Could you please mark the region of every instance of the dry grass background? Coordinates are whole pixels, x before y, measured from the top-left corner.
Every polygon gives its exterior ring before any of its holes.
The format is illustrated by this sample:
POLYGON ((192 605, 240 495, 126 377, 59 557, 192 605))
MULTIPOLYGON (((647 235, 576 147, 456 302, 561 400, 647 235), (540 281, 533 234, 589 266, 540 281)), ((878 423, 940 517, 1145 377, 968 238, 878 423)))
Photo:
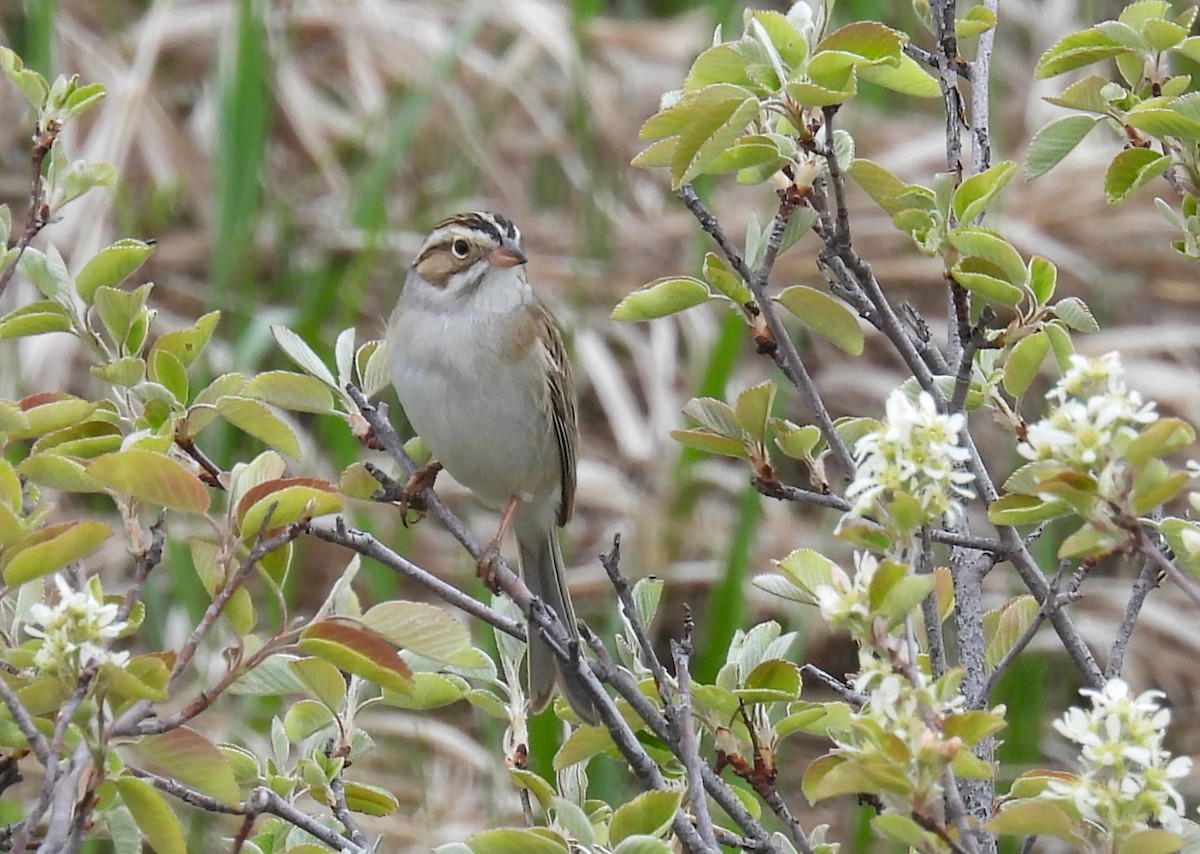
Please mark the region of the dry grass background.
MULTIPOLYGON (((595 626, 611 626, 611 599, 593 556, 621 531, 627 572, 669 580, 664 635, 677 630, 678 602, 693 602, 703 628, 707 596, 728 566, 736 516, 744 515, 746 471, 718 459, 684 463, 667 433, 705 377, 723 373, 710 363, 723 318, 707 308, 648 325, 616 325, 607 314, 621 295, 656 276, 692 271, 705 245, 661 174, 630 169, 639 125, 712 36, 709 9, 657 20, 631 2, 591 17, 555 0, 438 3, 409 0, 316 0, 259 4, 265 24, 256 34, 265 108, 255 109, 253 66, 237 65, 233 51, 241 4, 232 0, 31 3, 0 12, 0 42, 15 45, 49 31, 54 69, 106 84, 108 99, 65 139, 73 157, 114 162, 124 177, 118 192, 93 192, 45 232, 74 266, 118 236, 154 237, 159 244, 146 275, 155 281, 160 329, 182 325, 211 305, 227 312, 209 369, 214 373, 282 365, 265 331, 269 322, 289 323, 326 355, 339 328, 355 324, 362 339, 379 336, 410 255, 428 226, 442 215, 479 206, 502 211, 522 226, 533 280, 569 328, 580 388, 583 436, 578 520, 570 531, 573 588, 595 626), (251 130, 235 125, 239 96, 251 130), (260 148, 255 142, 254 117, 264 118, 260 148)), ((1172 412, 1200 422, 1200 294, 1195 269, 1174 258, 1149 193, 1120 208, 1104 203, 1101 175, 1117 144, 1098 135, 1057 170, 1030 185, 1018 178, 1006 192, 1000 225, 1024 253, 1041 253, 1060 265, 1060 287, 1088 298, 1106 330, 1079 343, 1087 354, 1122 349, 1132 384, 1172 412)), ((460 708, 442 717, 388 712, 371 718, 381 748, 365 758, 362 778, 385 785, 402 799, 400 815, 372 826, 388 834, 388 850, 421 850, 518 816, 492 733, 460 708)), ((1061 111, 1040 101, 1062 84, 1031 80, 1036 56, 1077 23, 1113 13, 1111 5, 1005 0, 995 59, 994 155, 1019 160, 1031 133, 1061 111)), ((1150 598, 1125 669, 1134 683, 1165 688, 1176 711, 1175 750, 1200 753, 1197 619, 1180 598, 1167 589, 1150 598)), ((856 136, 858 153, 925 184, 944 162, 941 120, 931 105, 874 98, 844 109, 841 120, 856 136)), ((856 242, 894 298, 920 304, 938 330, 940 275, 864 196, 851 194, 856 242)), ((851 360, 819 342, 802 341, 807 361, 835 414, 877 412, 880 400, 903 378, 900 364, 879 339, 869 339, 866 357, 851 360)), ((86 371, 60 335, 0 348, 0 394, 86 386, 86 371)), ((748 565, 755 572, 797 546, 830 547, 833 518, 762 500, 748 565)), ((0 197, 23 212, 30 117, 11 85, 0 86, 0 197)), ((1105 650, 1124 605, 1130 567, 1100 571, 1075 611, 1088 638, 1105 650)), ((432 524, 403 532, 390 514, 361 517, 445 576, 470 584, 467 561, 432 524)), ((847 651, 804 614, 783 611, 778 602, 749 596, 753 618, 775 617, 803 633, 805 653, 838 670, 847 651)), ((332 426, 305 421, 305 472, 331 476, 359 452, 332 426)), ((770 208, 760 192, 719 184, 714 207, 736 234, 750 211, 770 208)), ((336 552, 308 549, 298 601, 324 588, 345 563, 336 552)), ((779 263, 778 284, 817 283, 811 237, 779 263)), ((770 374, 744 344, 726 384, 734 392, 770 374)), ((1051 654, 1047 666, 1056 704, 1069 698, 1070 664, 1051 654)), ((362 596, 420 595, 372 575, 362 596)), ((1004 571, 993 573, 996 602, 1014 589, 1004 571)), ((7 311, 31 296, 15 286, 0 304, 7 311)), ((206 725, 227 732, 239 724, 216 713, 206 725)), ((464 500, 478 531, 493 523, 464 500)), ((184 623, 180 615, 161 626, 168 641, 184 623)), ((805 420, 795 400, 784 400, 789 418, 805 420)), ((845 811, 839 803, 820 816, 837 820, 845 811)), ((997 469, 1012 462, 998 444, 997 469)), ((215 450, 231 463, 238 447, 215 450)))

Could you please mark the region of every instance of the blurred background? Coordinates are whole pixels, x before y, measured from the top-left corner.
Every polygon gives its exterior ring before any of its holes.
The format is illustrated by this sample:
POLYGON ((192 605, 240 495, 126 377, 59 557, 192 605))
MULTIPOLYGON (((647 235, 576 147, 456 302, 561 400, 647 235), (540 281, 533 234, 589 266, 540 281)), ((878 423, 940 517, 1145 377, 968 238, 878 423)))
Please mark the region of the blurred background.
MULTIPOLYGON (((45 233, 73 268, 119 236, 157 240, 157 249, 138 275, 154 282, 159 332, 184 326, 212 307, 224 312, 204 373, 290 367, 269 335, 269 324, 286 323, 327 359, 338 331, 353 325, 361 341, 380 336, 412 254, 432 223, 459 210, 491 209, 511 217, 523 230, 531 280, 560 316, 575 363, 583 433, 577 514, 565 541, 573 591, 582 616, 604 635, 616 628, 613 599, 595 556, 622 534, 624 571, 668 580, 657 637, 679 634, 683 602, 694 608, 700 641, 697 675, 715 675, 734 628, 770 618, 799 633, 795 654, 839 675, 855 667, 854 651, 807 613, 753 591, 747 579, 798 546, 850 557, 831 537, 835 515, 771 502, 750 489, 745 467, 684 452, 667 436, 690 396, 726 397, 773 374, 770 363, 754 355, 741 322, 713 305, 650 324, 616 324, 607 317, 620 296, 654 278, 695 271, 708 244, 670 190, 665 173, 630 168, 640 125, 723 23, 729 36, 741 32, 741 4, 728 0, 539 0, 420 2, 416 0, 10 0, 0 6, 0 39, 43 74, 71 73, 106 85, 109 95, 64 137, 70 157, 114 163, 121 183, 76 202, 45 233)), ((1085 297, 1105 330, 1080 342, 1086 354, 1122 350, 1131 384, 1171 413, 1200 422, 1200 293, 1194 268, 1177 259, 1152 199, 1169 191, 1162 181, 1119 208, 1105 203, 1101 178, 1118 140, 1097 132, 1058 168, 1032 184, 1018 177, 1003 195, 997 223, 1024 254, 1042 253, 1059 265, 1059 291, 1085 297)), ((380 744, 352 773, 398 794, 400 812, 369 827, 388 836, 385 850, 419 851, 519 817, 519 806, 505 775, 496 726, 461 703, 439 714, 379 713, 367 724, 380 744)), ((1066 84, 1031 79, 1037 56, 1068 31, 1117 14, 1120 2, 1003 0, 993 68, 993 157, 1020 161, 1031 134, 1064 111, 1041 100, 1066 84)), ((1200 753, 1197 619, 1169 588, 1150 596, 1125 671, 1136 687, 1162 687, 1176 711, 1171 747, 1178 753, 1200 753)), ((838 119, 855 137, 857 152, 920 184, 945 167, 941 104, 906 98, 866 85, 838 119)), ((1043 757, 1068 758, 1047 722, 1075 697, 1075 673, 1047 636, 1004 682, 996 699, 1013 709, 1002 755, 1015 776, 1043 757)), ((943 335, 941 275, 863 194, 851 190, 855 242, 894 299, 919 305, 937 335, 943 335)), ((801 351, 834 414, 879 414, 882 398, 906 376, 883 340, 868 335, 867 354, 855 360, 797 330, 801 351)), ((88 388, 86 362, 64 334, 0 344, 0 396, 88 388)), ((388 509, 356 507, 354 519, 440 575, 480 593, 470 560, 431 522, 404 530, 388 509)), ((24 218, 32 115, 12 85, 0 80, 0 198, 24 218)), ((810 809, 793 783, 825 745, 797 734, 782 745, 783 779, 804 825, 833 821, 848 851, 866 851, 863 810, 845 799, 810 809)), ((1100 566, 1074 612, 1098 650, 1108 650, 1135 569, 1116 560, 1100 566)), ((179 606, 151 616, 162 643, 179 642, 205 601, 181 546, 152 580, 150 594, 179 606)), ((365 453, 338 420, 297 419, 307 451, 293 472, 331 477, 365 453)), ((743 235, 747 216, 773 212, 772 194, 726 180, 701 187, 731 235, 743 235)), ((300 613, 319 602, 349 556, 308 542, 290 592, 300 613)), ((201 721, 213 736, 261 744, 272 706, 218 706, 201 721)), ((908 5, 876 0, 842 0, 836 19, 881 19, 931 46, 908 5)), ((811 236, 780 259, 773 284, 820 284, 811 236)), ((364 602, 423 594, 368 566, 356 586, 364 602)), ((592 766, 593 792, 613 798, 634 790, 617 762, 600 758, 592 766)), ((225 467, 258 449, 214 428, 200 442, 225 467)), ((973 416, 999 473, 1016 464, 1011 448, 980 413, 973 416)), ((441 485, 483 537, 496 523, 446 478, 441 485)), ((547 769, 555 732, 548 720, 537 726, 534 767, 547 769)), ((995 606, 1018 589, 1004 567, 990 576, 995 606)), ((32 288, 18 279, 0 301, 4 312, 32 299, 32 288)), ((777 413, 803 423, 808 415, 784 393, 777 413)), ((1040 547, 1044 566, 1053 567, 1053 534, 1040 547)), ((114 578, 126 568, 119 547, 110 557, 114 578)))

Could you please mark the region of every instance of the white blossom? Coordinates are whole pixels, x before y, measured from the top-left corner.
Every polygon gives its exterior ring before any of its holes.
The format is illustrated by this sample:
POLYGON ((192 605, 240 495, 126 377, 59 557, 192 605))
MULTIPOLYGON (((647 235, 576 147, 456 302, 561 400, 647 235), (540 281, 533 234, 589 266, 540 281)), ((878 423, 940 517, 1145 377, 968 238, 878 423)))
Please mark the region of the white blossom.
POLYGON ((1174 783, 1190 774, 1192 759, 1173 756, 1162 746, 1171 712, 1160 705, 1164 695, 1159 691, 1147 691, 1134 697, 1125 681, 1114 677, 1101 690, 1083 689, 1080 693, 1091 700, 1091 709, 1071 707, 1053 725, 1060 734, 1081 746, 1082 773, 1077 778, 1052 782, 1047 790, 1048 796, 1069 800, 1095 829, 1118 840, 1155 822, 1171 832, 1180 832, 1184 802, 1174 783))
POLYGON ((1070 358, 1070 368, 1045 397, 1055 405, 1046 417, 1030 425, 1025 438, 1017 447, 1020 454, 1030 460, 1055 460, 1075 470, 1095 473, 1106 495, 1120 485, 1119 471, 1113 465, 1120 457, 1128 443, 1137 436, 1142 426, 1158 419, 1154 402, 1144 402, 1140 395, 1126 387, 1119 355, 1113 352, 1092 360, 1074 353, 1070 358))
POLYGON ((885 419, 878 429, 861 437, 855 446, 856 476, 847 489, 847 497, 854 501, 853 515, 868 515, 874 510, 878 501, 891 494, 904 492, 916 499, 928 517, 957 516, 962 512, 961 499, 974 497, 968 486, 973 480, 973 475, 962 468, 969 456, 967 449, 959 444, 959 437, 965 426, 965 417, 960 413, 949 415, 939 412, 933 399, 927 392, 921 392, 914 401, 900 388, 889 396, 885 406, 885 419))
POLYGON ((116 604, 103 602, 90 590, 74 591, 60 574, 54 578, 59 601, 53 606, 42 603, 34 604, 30 610, 33 625, 25 625, 26 634, 43 640, 34 657, 34 665, 40 671, 47 674, 74 673, 91 663, 105 663, 124 664, 129 658, 128 652, 111 652, 107 646, 126 629, 126 623, 115 621, 119 610, 116 604))

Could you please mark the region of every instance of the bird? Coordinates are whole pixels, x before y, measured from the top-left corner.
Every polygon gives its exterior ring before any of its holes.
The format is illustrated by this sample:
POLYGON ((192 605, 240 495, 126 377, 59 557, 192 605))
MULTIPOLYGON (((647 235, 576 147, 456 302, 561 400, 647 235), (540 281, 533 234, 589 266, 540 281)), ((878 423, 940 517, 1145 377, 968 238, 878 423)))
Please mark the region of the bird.
MULTIPOLYGON (((443 467, 487 506, 502 512, 500 528, 478 561, 486 582, 488 567, 509 527, 516 536, 521 574, 529 590, 554 611, 578 649, 579 633, 565 578, 565 568, 557 533, 571 518, 575 501, 578 436, 574 384, 559 324, 529 285, 519 229, 507 218, 490 212, 468 212, 449 217, 435 226, 423 242, 409 270, 386 331, 392 383, 410 425, 424 441, 436 461, 425 469, 433 474, 443 467)), ((562 666, 536 628, 529 630, 527 655, 528 693, 533 714, 546 709, 558 684, 568 704, 585 723, 599 721, 594 701, 579 675, 562 666)))

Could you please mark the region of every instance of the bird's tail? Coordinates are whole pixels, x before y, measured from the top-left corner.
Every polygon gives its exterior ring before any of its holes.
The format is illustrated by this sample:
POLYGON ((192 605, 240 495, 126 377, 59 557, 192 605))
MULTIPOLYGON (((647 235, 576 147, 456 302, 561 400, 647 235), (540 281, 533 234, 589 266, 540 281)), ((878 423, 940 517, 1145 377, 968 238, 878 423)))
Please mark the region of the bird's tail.
MULTIPOLYGON (((562 555, 555 532, 551 529, 536 537, 518 537, 521 569, 526 585, 546 605, 553 609, 573 640, 580 641, 575 615, 567 589, 562 555)), ((594 724, 600 722, 593 700, 579 677, 561 667, 553 652, 537 630, 531 626, 527 657, 529 690, 532 712, 541 712, 551 701, 556 681, 560 684, 566 701, 585 723, 594 724)))

